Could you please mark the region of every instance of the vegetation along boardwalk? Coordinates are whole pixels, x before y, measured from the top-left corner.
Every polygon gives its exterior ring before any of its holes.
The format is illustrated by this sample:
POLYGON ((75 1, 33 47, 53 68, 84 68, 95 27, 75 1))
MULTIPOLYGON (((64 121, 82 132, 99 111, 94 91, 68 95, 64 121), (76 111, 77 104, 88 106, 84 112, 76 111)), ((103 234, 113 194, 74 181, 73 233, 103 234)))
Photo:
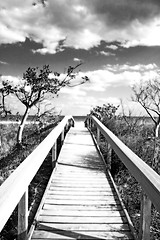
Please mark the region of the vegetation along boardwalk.
POLYGON ((114 187, 114 183, 108 174, 106 170, 105 164, 100 156, 92 138, 88 130, 84 127, 84 123, 77 121, 66 137, 56 165, 47 187, 46 191, 36 216, 35 223, 31 234, 30 235, 30 239, 80 239, 134 239, 130 229, 130 226, 126 216, 125 211, 114 187))

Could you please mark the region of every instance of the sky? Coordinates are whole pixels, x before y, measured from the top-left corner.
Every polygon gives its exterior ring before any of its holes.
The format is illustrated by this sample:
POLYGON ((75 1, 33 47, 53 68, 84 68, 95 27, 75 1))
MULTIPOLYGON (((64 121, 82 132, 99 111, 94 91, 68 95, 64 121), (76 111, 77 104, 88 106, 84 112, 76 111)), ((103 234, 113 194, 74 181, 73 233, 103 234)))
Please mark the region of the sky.
MULTIPOLYGON (((156 78, 160 65, 160 0, 154 0, 63 0, 27 0, 23 1, 19 0, 6 0, 0 2, 0 72, 1 76, 0 81, 7 80, 14 82, 21 78, 28 67, 41 67, 46 64, 49 64, 52 71, 56 71, 64 73, 68 66, 74 66, 81 61, 84 63, 80 66, 80 76, 87 75, 91 81, 83 85, 72 88, 65 88, 61 89, 58 98, 47 98, 42 107, 44 110, 50 106, 55 106, 57 111, 64 115, 87 115, 93 107, 109 103, 112 103, 117 106, 122 98, 126 112, 131 109, 135 114, 140 114, 142 110, 139 105, 131 102, 132 90, 132 86, 146 80, 156 78)), ((14 113, 18 111, 23 114, 24 108, 12 95, 7 102, 8 106, 14 113)))

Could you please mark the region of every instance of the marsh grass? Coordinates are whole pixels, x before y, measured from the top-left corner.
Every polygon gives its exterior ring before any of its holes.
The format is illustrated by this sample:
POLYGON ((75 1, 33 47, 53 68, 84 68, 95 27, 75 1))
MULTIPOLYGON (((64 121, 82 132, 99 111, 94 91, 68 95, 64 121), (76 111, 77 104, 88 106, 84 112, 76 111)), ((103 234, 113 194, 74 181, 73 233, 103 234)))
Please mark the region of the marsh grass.
MULTIPOLYGON (((37 125, 29 124, 25 125, 23 144, 23 148, 18 148, 16 145, 16 132, 18 128, 18 124, 13 124, 1 125, 1 147, 0 170, 0 183, 2 184, 9 176, 20 164, 39 144, 49 133, 56 125, 58 123, 54 123, 43 129, 37 129, 37 125)), ((29 208, 30 212, 29 217, 29 224, 31 224, 41 199, 52 170, 51 163, 51 154, 49 153, 36 175, 32 181, 29 187, 29 208)), ((0 234, 0 240, 13 240, 17 239, 17 208, 15 210, 6 224, 3 230, 0 234)))
MULTIPOLYGON (((138 236, 139 229, 140 209, 142 191, 141 187, 132 175, 127 169, 115 153, 112 151, 111 173, 113 177, 119 191, 121 197, 130 216, 138 236)), ((122 121, 116 121, 109 125, 110 130, 114 132, 129 148, 141 158, 150 166, 152 166, 152 161, 154 153, 153 129, 153 127, 151 124, 141 125, 138 124, 133 127, 135 128, 131 130, 126 123, 122 121)), ((160 214, 152 205, 152 215, 150 233, 151 231, 151 240, 155 240, 160 239, 160 214)), ((105 139, 101 137, 101 143, 100 147, 103 155, 106 160, 107 158, 107 151, 105 139)), ((155 169, 158 174, 160 174, 160 169, 155 169)), ((160 153, 159 155, 159 162, 160 160, 160 153)))

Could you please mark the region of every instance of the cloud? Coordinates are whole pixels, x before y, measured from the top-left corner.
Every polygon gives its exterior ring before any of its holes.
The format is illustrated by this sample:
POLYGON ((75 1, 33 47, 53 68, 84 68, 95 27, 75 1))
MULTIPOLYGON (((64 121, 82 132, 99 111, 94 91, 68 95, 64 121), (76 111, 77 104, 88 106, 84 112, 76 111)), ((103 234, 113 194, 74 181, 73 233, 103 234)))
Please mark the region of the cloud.
POLYGON ((0 61, 0 64, 7 65, 8 65, 8 63, 4 61, 0 61))
POLYGON ((112 44, 105 47, 113 50, 117 50, 118 48, 118 46, 114 45, 112 45, 112 44))
POLYGON ((142 72, 152 70, 156 71, 157 69, 158 71, 158 66, 154 63, 150 64, 146 64, 148 65, 141 64, 133 65, 127 64, 119 65, 121 64, 111 65, 109 64, 105 66, 105 70, 106 69, 110 71, 116 72, 125 71, 138 71, 142 72))
POLYGON ((7 75, 9 76, 3 75, 0 77, 1 81, 7 81, 8 80, 10 82, 15 84, 19 83, 20 79, 21 78, 13 76, 7 75))
MULTIPOLYGON (((36 42, 43 44, 43 48, 32 51, 35 53, 45 54, 49 53, 53 54, 63 49, 63 47, 69 47, 77 49, 83 49, 87 50, 95 46, 99 46, 101 39, 109 43, 110 42, 119 41, 123 47, 127 48, 133 46, 141 45, 152 46, 160 46, 160 2, 157 0, 152 1, 148 0, 142 0, 140 4, 138 0, 131 1, 125 0, 116 1, 96 0, 78 0, 74 1, 66 0, 61 0, 47 1, 45 5, 39 4, 35 4, 30 0, 26 1, 22 5, 22 1, 18 0, 8 1, 10 0, 6 0, 0 3, 0 16, 1 20, 0 27, 0 43, 9 43, 24 42, 27 37, 36 42), (61 46, 58 44, 62 41, 61 46)), ((113 50, 117 50, 117 46, 112 44, 112 45, 106 47, 113 50)))
POLYGON ((100 51, 100 54, 106 56, 115 56, 117 54, 113 53, 104 51, 100 51))
MULTIPOLYGON (((101 93, 105 92, 108 88, 112 87, 113 88, 117 88, 123 86, 131 87, 132 85, 136 83, 140 83, 140 81, 145 81, 159 77, 158 68, 156 64, 149 64, 145 65, 141 64, 133 65, 126 64, 120 65, 119 64, 113 65, 107 64, 103 69, 93 70, 94 71, 79 72, 79 73, 76 78, 73 83, 74 85, 80 83, 83 76, 88 76, 90 80, 90 81, 82 85, 79 85, 73 88, 71 87, 66 87, 61 89, 60 94, 71 95, 75 99, 80 97, 80 96, 84 97, 90 92, 97 92, 101 93)), ((20 77, 8 76, 1 76, 1 80, 8 80, 14 84, 21 83, 21 79, 20 77)), ((66 75, 62 73, 59 77, 59 81, 64 79, 66 75)), ((54 78, 56 76, 52 73, 51 72, 50 77, 50 78, 54 78)))
MULTIPOLYGON (((129 64, 120 65, 116 64, 118 65, 108 65, 103 69, 96 70, 83 73, 84 74, 88 76, 90 80, 90 84, 88 84, 86 89, 85 91, 101 92, 102 93, 104 92, 111 87, 113 88, 124 87, 131 87, 135 84, 137 84, 141 82, 142 81, 147 81, 150 79, 154 79, 158 77, 159 77, 158 71, 158 68, 156 64, 152 64, 144 65, 140 64, 134 65, 127 65, 129 64)), ((85 88, 85 85, 82 87, 85 88)))
MULTIPOLYGON (((54 98, 53 103, 58 109, 63 109, 62 114, 71 114, 82 113, 82 115, 88 114, 91 108, 97 105, 101 105, 105 103, 112 103, 115 105, 119 105, 119 98, 124 98, 128 97, 131 93, 131 88, 134 84, 138 84, 142 81, 146 81, 149 79, 153 79, 158 76, 158 68, 156 64, 150 64, 144 65, 140 64, 134 65, 127 64, 121 65, 115 64, 117 65, 107 65, 102 69, 84 72, 80 72, 77 81, 83 76, 86 75, 90 78, 91 81, 73 88, 66 87, 61 89, 60 93, 58 98, 54 98), (128 93, 123 94, 126 90, 128 93)), ((1 80, 9 80, 15 84, 20 83, 20 78, 12 76, 1 76, 1 80)), ((64 75, 63 73, 60 77, 63 79, 64 75)), ((51 77, 55 77, 51 73, 51 77)), ((132 106, 129 102, 128 106, 132 106)), ((136 106, 134 107, 136 112, 136 106)))
POLYGON ((83 97, 87 95, 86 92, 87 91, 81 90, 83 89, 79 86, 75 87, 74 86, 74 91, 73 88, 66 87, 61 89, 60 94, 71 95, 72 96, 72 100, 75 99, 79 98, 80 96, 84 96, 83 97))
POLYGON ((160 6, 160 2, 157 0, 149 1, 151 0, 141 0, 141 3, 139 3, 139 0, 130 1, 126 0, 114 1, 106 1, 90 0, 85 2, 91 7, 93 12, 97 15, 101 16, 104 20, 104 21, 108 23, 109 22, 112 26, 116 26, 119 27, 127 25, 131 22, 137 19, 141 22, 144 22, 154 17, 159 15, 160 6))
POLYGON ((73 61, 78 62, 82 62, 82 59, 76 58, 74 58, 73 61))

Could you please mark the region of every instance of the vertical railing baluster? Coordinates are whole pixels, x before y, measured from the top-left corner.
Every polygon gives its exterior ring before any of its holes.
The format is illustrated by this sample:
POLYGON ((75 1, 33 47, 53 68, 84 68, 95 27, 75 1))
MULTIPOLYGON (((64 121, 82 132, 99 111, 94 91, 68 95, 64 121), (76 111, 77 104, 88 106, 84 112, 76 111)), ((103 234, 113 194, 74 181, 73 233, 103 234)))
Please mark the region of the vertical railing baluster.
POLYGON ((52 148, 52 168, 54 168, 56 163, 57 157, 57 139, 56 141, 52 148))
POLYGON ((63 145, 64 139, 64 129, 61 134, 61 147, 63 145))
POLYGON ((141 206, 141 210, 140 223, 139 240, 150 240, 150 231, 151 215, 151 201, 145 193, 142 194, 141 206))
POLYGON ((98 127, 97 128, 97 141, 98 147, 100 144, 100 131, 98 127))
POLYGON ((90 117, 89 119, 89 129, 91 130, 92 125, 92 121, 90 117))
POLYGON ((91 129, 91 118, 89 118, 89 129, 91 129))
POLYGON ((28 223, 28 188, 22 197, 18 205, 18 240, 27 240, 28 223))
POLYGON ((112 150, 111 146, 107 141, 107 165, 109 170, 111 170, 112 158, 112 150))

